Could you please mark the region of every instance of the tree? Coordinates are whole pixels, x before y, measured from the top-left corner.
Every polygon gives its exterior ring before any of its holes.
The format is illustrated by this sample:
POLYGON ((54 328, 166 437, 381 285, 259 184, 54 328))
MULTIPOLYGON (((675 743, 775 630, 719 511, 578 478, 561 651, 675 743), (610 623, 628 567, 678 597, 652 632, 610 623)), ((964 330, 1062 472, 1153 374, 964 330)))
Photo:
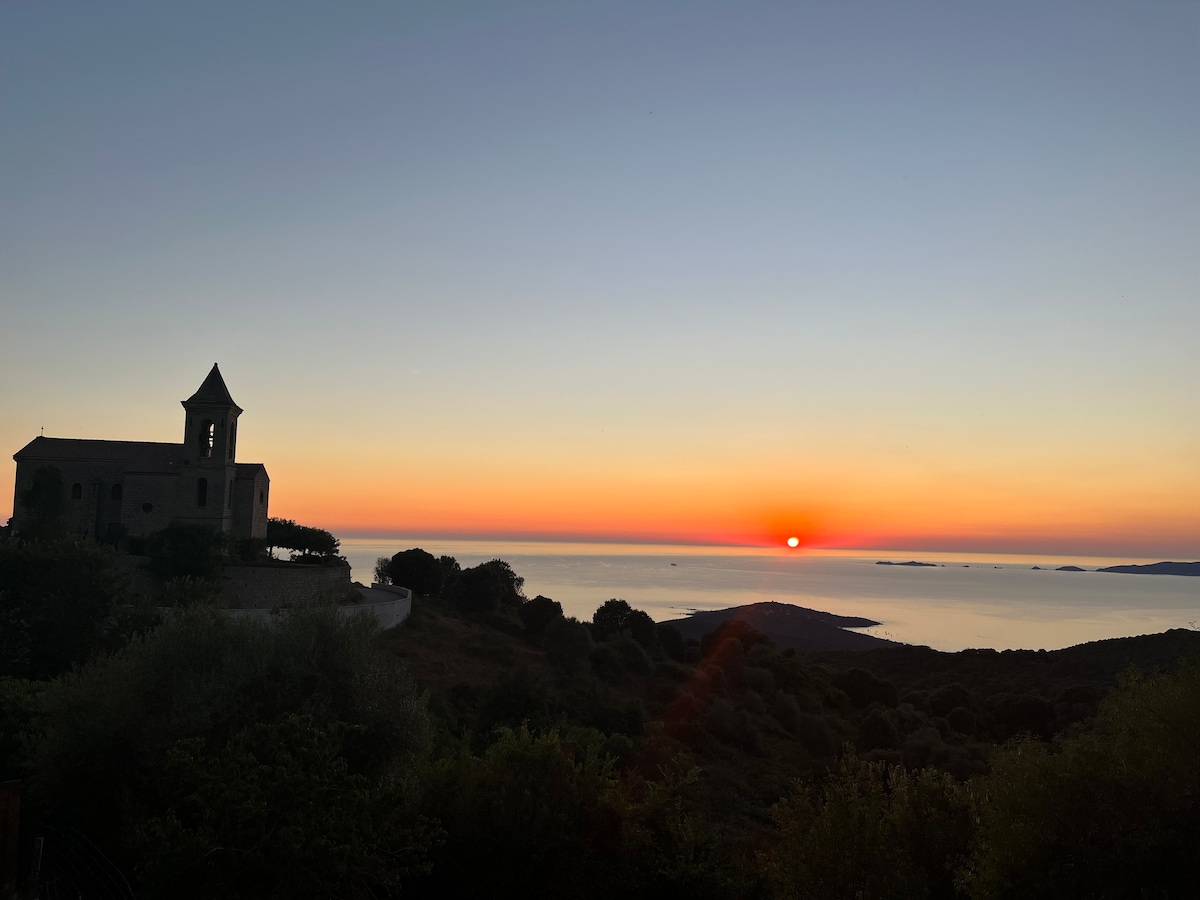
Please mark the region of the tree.
POLYGON ((388 585, 391 584, 391 579, 387 572, 387 567, 390 561, 390 557, 378 557, 375 564, 374 571, 374 579, 376 583, 388 585))
POLYGON ((292 519, 270 518, 268 522, 266 545, 272 548, 280 547, 298 552, 306 560, 313 555, 325 559, 337 556, 341 542, 329 532, 315 527, 299 525, 292 519))
POLYGON ((686 655, 686 642, 681 632, 674 626, 667 623, 657 623, 656 632, 659 643, 667 657, 678 662, 684 662, 686 655))
POLYGON ((543 647, 547 657, 553 664, 568 670, 580 670, 588 665, 590 655, 595 645, 587 625, 572 617, 552 619, 546 626, 543 647))
POLYGON ((652 651, 657 648, 657 637, 655 624, 649 615, 643 611, 632 608, 626 601, 619 599, 610 599, 597 609, 593 616, 593 635, 596 640, 603 641, 614 635, 627 631, 645 650, 652 651))
POLYGON ((522 603, 518 609, 518 615, 527 631, 538 635, 543 634, 547 626, 551 621, 563 617, 563 610, 560 603, 542 595, 538 595, 531 600, 522 603))
POLYGON ((189 578, 216 581, 226 560, 224 536, 214 527, 203 524, 173 522, 165 528, 148 536, 146 543, 146 553, 150 557, 149 569, 159 579, 164 582, 179 578, 189 578))
POLYGON ((453 556, 441 555, 438 560, 442 573, 442 586, 441 597, 446 598, 452 598, 456 595, 461 574, 461 567, 453 556))
POLYGON ((480 613, 494 611, 501 608, 516 609, 524 599, 522 592, 524 579, 516 575, 508 563, 497 558, 462 571, 459 580, 455 601, 466 611, 480 613))
POLYGON ((408 588, 418 595, 437 595, 442 591, 443 571, 438 559, 423 549, 414 548, 394 554, 386 565, 385 572, 392 584, 408 588))

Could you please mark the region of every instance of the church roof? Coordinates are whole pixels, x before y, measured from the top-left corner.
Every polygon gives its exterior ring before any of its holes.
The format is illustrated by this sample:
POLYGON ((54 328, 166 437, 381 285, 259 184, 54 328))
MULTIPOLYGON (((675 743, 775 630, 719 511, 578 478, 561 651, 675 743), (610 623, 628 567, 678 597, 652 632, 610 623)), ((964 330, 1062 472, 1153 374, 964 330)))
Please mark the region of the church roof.
POLYGON ((199 388, 184 404, 209 404, 234 407, 238 413, 242 412, 231 396, 219 371, 218 365, 214 363, 213 367, 199 388))
POLYGON ((39 436, 16 453, 13 458, 17 461, 28 460, 99 461, 118 462, 146 469, 161 469, 175 466, 182 462, 184 445, 169 443, 57 438, 39 436))

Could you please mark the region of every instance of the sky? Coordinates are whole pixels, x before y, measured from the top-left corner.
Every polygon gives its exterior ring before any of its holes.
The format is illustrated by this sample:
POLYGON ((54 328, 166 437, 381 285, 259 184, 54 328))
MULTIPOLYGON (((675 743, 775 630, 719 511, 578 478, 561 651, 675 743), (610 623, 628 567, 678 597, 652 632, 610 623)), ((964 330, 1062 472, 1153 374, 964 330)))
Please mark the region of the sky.
MULTIPOLYGON (((273 513, 350 536, 376 534, 770 545, 796 534, 805 546, 1200 557, 1200 4, 1189 2, 604 2, 19 3, 0 8, 0 443, 6 458, 37 436, 182 441, 182 400, 217 361, 240 407, 239 459, 267 464, 273 513)), ((13 462, 0 469, 0 510, 11 510, 13 462)))

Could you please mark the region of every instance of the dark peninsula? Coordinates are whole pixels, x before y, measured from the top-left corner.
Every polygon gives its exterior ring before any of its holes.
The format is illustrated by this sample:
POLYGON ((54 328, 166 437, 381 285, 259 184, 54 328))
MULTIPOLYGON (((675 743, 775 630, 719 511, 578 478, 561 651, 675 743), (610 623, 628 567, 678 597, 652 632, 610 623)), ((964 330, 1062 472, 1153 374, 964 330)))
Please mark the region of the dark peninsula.
POLYGON ((1129 574, 1160 575, 1200 576, 1200 562, 1175 562, 1165 561, 1152 564, 1140 565, 1131 564, 1114 566, 1098 569, 1097 571, 1103 572, 1129 574))
POLYGON ((763 602, 722 610, 697 612, 687 617, 665 623, 673 626, 686 638, 699 639, 727 622, 742 622, 767 635, 781 649, 794 648, 801 651, 837 650, 863 650, 898 645, 894 642, 844 629, 864 628, 882 624, 871 619, 843 616, 777 602, 763 602))
POLYGON ((912 561, 897 563, 889 561, 877 561, 876 565, 896 566, 919 567, 937 567, 937 564, 917 561, 912 561))

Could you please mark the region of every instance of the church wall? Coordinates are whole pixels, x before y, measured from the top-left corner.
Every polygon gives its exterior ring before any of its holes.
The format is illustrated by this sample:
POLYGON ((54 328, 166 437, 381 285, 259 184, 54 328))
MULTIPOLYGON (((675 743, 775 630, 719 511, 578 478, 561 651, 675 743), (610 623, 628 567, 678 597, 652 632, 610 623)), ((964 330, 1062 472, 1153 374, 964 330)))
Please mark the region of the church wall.
POLYGON ((228 505, 228 485, 235 470, 233 466, 208 466, 187 465, 180 467, 175 490, 173 521, 190 524, 205 524, 227 532, 232 524, 233 512, 228 505), (202 478, 207 480, 206 503, 202 508, 198 503, 198 481, 202 478))
POLYGON ((179 478, 175 473, 129 473, 125 477, 121 515, 121 520, 130 536, 143 536, 167 527, 174 518, 174 508, 179 478))
POLYGON ((94 538, 105 539, 109 523, 121 523, 124 518, 124 498, 115 501, 111 496, 112 484, 121 484, 123 493, 126 479, 123 461, 87 460, 26 459, 18 463, 15 482, 13 519, 19 529, 25 513, 20 500, 22 493, 31 488, 34 472, 44 467, 54 467, 62 474, 64 497, 63 526, 68 532, 94 538), (76 483, 80 489, 80 498, 74 499, 73 490, 76 483))
POLYGON ((240 538, 251 537, 266 538, 269 501, 269 478, 264 469, 255 469, 252 477, 241 476, 235 481, 232 530, 233 535, 240 538))

